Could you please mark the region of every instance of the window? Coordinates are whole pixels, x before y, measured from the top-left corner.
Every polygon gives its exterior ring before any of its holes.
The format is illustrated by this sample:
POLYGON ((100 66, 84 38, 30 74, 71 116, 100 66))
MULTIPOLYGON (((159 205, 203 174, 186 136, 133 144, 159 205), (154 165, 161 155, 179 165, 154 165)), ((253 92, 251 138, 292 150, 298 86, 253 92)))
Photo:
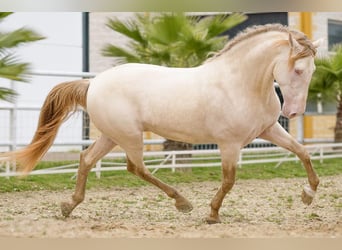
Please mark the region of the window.
POLYGON ((328 19, 328 47, 329 51, 332 50, 332 49, 335 44, 342 43, 342 21, 328 19))

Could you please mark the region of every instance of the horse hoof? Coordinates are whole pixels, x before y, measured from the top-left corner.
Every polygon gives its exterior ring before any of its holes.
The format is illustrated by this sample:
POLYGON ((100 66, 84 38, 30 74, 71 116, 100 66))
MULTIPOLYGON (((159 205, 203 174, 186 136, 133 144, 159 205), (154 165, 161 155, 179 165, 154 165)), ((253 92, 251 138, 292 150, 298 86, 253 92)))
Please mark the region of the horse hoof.
POLYGON ((69 217, 69 215, 70 215, 72 211, 72 207, 69 203, 65 202, 62 202, 60 206, 61 208, 62 215, 65 217, 69 217))
POLYGON ((193 206, 190 204, 183 204, 185 205, 178 206, 176 207, 178 211, 182 212, 183 213, 188 213, 192 211, 193 210, 193 206))
POLYGON ((219 218, 215 218, 210 216, 206 218, 205 221, 209 224, 214 224, 221 223, 221 220, 219 218))
POLYGON ((192 211, 193 209, 193 205, 192 207, 191 203, 187 202, 188 203, 176 204, 176 206, 177 210, 184 213, 188 213, 192 211))
POLYGON ((301 198, 303 203, 307 205, 310 205, 312 202, 315 195, 315 191, 312 190, 311 187, 307 186, 305 186, 302 192, 301 198))
POLYGON ((303 190, 301 197, 302 201, 305 205, 310 205, 312 203, 313 199, 314 198, 310 196, 303 190))

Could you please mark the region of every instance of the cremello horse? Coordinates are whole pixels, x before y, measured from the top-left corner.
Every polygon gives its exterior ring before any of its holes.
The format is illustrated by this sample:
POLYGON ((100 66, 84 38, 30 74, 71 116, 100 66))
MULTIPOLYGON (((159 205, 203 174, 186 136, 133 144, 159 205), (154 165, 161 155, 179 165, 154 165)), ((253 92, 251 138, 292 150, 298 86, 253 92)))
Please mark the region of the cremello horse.
POLYGON ((229 42, 224 49, 200 66, 192 68, 171 68, 141 64, 126 64, 109 69, 90 80, 80 80, 60 84, 53 88, 47 97, 41 111, 37 130, 31 143, 25 148, 2 154, 1 160, 16 161, 21 171, 27 173, 32 170, 51 145, 62 122, 80 105, 87 110, 91 120, 102 134, 92 145, 81 153, 75 192, 70 202, 62 202, 61 207, 63 216, 69 216, 73 209, 84 200, 86 181, 89 172, 95 163, 111 151, 114 146, 119 145, 124 149, 127 155, 127 170, 158 187, 175 200, 176 208, 185 213, 192 209, 191 203, 175 189, 156 178, 145 168, 143 160, 143 131, 151 131, 169 139, 191 143, 215 143, 219 146, 222 162, 222 185, 211 202, 211 211, 206 220, 210 223, 220 222, 219 211, 225 196, 234 185, 237 162, 240 149, 257 137, 268 140, 295 153, 303 163, 308 175, 309 184, 304 187, 302 199, 305 204, 311 203, 320 181, 312 167, 309 155, 304 148, 283 129, 277 122, 280 113, 289 118, 304 113, 308 88, 314 68, 314 58, 319 42, 311 42, 302 33, 277 24, 262 26, 256 26, 248 29, 229 42), (274 88, 274 79, 279 83, 284 99, 284 103, 282 109, 274 88))

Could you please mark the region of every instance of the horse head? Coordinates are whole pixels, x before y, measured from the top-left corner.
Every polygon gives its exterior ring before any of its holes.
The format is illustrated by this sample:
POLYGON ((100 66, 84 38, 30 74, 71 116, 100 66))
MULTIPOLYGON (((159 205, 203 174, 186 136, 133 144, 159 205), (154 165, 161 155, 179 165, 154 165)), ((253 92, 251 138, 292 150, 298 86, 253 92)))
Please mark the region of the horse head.
POLYGON ((284 100, 282 111, 282 115, 288 118, 292 118, 305 112, 306 103, 308 92, 308 90, 312 75, 315 69, 314 58, 316 54, 316 50, 322 42, 322 38, 313 42, 309 41, 303 34, 298 32, 292 33, 290 31, 287 43, 288 43, 289 53, 285 53, 277 62, 274 68, 273 74, 281 89, 284 100))

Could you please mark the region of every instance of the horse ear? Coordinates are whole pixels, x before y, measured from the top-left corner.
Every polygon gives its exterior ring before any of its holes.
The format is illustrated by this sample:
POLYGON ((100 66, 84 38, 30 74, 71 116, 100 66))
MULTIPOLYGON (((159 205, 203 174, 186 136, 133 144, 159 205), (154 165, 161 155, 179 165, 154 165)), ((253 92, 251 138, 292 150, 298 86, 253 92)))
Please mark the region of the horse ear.
POLYGON ((289 33, 289 41, 290 49, 291 47, 293 51, 297 53, 297 52, 301 51, 301 47, 299 43, 298 44, 297 40, 292 37, 291 33, 289 33))
POLYGON ((324 38, 320 38, 320 39, 313 41, 312 43, 315 48, 317 48, 321 46, 322 46, 325 41, 325 39, 324 38))

